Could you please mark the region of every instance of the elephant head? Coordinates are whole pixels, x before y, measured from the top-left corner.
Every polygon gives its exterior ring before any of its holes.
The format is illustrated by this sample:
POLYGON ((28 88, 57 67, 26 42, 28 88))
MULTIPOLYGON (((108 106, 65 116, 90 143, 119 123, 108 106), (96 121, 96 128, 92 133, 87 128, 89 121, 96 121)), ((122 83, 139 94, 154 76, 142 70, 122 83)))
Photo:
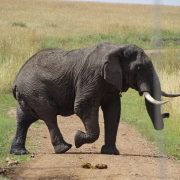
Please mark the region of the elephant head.
POLYGON ((145 102, 146 108, 155 129, 159 130, 163 129, 164 125, 163 118, 169 117, 169 113, 165 113, 161 114, 161 105, 167 102, 161 101, 161 96, 171 97, 175 97, 180 96, 180 94, 168 94, 162 91, 161 92, 161 87, 160 82, 158 76, 150 59, 145 53, 142 49, 134 45, 128 45, 126 46, 118 47, 114 48, 111 52, 107 54, 104 58, 103 75, 105 80, 109 83, 113 85, 121 92, 125 92, 129 88, 137 90, 139 94, 145 96, 145 102))

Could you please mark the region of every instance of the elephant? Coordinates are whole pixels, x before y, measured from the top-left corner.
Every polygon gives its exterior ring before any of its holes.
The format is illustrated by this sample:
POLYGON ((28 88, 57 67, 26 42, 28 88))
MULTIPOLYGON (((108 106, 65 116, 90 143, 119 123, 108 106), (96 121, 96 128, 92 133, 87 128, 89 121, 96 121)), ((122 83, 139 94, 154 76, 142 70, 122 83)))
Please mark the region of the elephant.
POLYGON ((76 149, 87 143, 93 143, 98 139, 100 132, 98 117, 100 107, 103 113, 105 129, 104 145, 102 145, 101 152, 103 154, 117 155, 120 154, 116 146, 116 139, 118 127, 120 121, 121 107, 121 94, 131 88, 139 92, 139 95, 145 97, 145 105, 153 125, 156 130, 161 130, 164 126, 163 118, 167 118, 170 113, 161 113, 161 105, 166 102, 161 100, 161 96, 172 97, 180 96, 180 94, 170 94, 166 93, 161 90, 160 82, 157 74, 149 57, 145 54, 144 50, 137 46, 132 44, 125 45, 109 43, 103 43, 89 47, 75 50, 66 50, 58 48, 44 49, 38 52, 26 61, 19 71, 12 86, 12 91, 15 98, 18 102, 17 109, 17 125, 16 134, 12 142, 10 153, 20 155, 29 153, 25 146, 27 132, 30 125, 39 119, 43 120, 47 126, 50 134, 51 140, 55 153, 59 154, 64 153, 73 146, 65 141, 57 124, 57 115, 68 116, 75 114, 80 118, 85 128, 85 132, 78 130, 74 138, 76 149))

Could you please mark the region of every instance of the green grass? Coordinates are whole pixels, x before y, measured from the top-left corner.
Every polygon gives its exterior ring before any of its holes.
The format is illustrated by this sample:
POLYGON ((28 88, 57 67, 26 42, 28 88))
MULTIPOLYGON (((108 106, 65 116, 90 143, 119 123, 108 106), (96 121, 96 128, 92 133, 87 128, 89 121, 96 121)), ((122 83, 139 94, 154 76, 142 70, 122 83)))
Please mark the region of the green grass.
POLYGON ((153 126, 149 117, 146 111, 144 103, 144 99, 143 97, 139 97, 138 93, 132 90, 129 90, 128 92, 123 95, 122 102, 122 120, 136 127, 142 134, 142 135, 146 136, 148 140, 155 142, 156 142, 157 146, 165 153, 171 156, 173 156, 180 160, 180 133, 179 129, 180 125, 179 116, 178 114, 173 114, 174 112, 170 112, 170 114, 172 113, 172 118, 170 117, 169 119, 165 120, 165 127, 163 130, 159 131, 154 130, 153 126))
MULTIPOLYGON (((40 46, 42 49, 47 48, 51 48, 60 47, 69 49, 73 49, 82 47, 86 47, 95 44, 103 42, 109 42, 123 44, 135 44, 145 49, 152 49, 154 46, 153 32, 147 31, 149 32, 144 32, 132 31, 126 30, 128 31, 124 34, 115 33, 105 34, 102 33, 85 35, 76 36, 63 38, 53 37, 49 36, 49 37, 42 38, 40 42, 40 46)), ((180 33, 177 33, 169 32, 168 36, 166 36, 166 31, 162 31, 162 41, 161 43, 163 48, 172 47, 176 46, 177 49, 178 45, 178 36, 180 36, 180 33)))
POLYGON ((0 180, 8 180, 8 178, 3 176, 0 176, 0 180))

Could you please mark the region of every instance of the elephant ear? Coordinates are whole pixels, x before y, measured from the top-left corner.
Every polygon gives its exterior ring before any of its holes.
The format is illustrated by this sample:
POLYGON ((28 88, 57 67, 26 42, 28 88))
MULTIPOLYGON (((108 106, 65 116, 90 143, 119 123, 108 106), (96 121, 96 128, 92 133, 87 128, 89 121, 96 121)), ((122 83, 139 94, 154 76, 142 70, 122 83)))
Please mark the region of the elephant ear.
POLYGON ((117 89, 121 91, 122 89, 122 70, 120 62, 120 54, 117 53, 119 52, 113 52, 109 54, 104 57, 103 62, 103 69, 102 73, 103 77, 106 81, 107 82, 112 85, 116 87, 117 89))

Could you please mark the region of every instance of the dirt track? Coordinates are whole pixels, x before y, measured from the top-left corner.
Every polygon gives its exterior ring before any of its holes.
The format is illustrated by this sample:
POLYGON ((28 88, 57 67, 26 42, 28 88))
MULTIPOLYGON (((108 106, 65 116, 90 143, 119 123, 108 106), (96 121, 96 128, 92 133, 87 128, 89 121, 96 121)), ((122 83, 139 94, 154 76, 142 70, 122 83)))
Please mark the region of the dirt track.
POLYGON ((99 154, 103 141, 103 123, 102 114, 100 114, 100 120, 101 134, 99 140, 93 144, 85 145, 78 149, 75 148, 74 143, 74 135, 77 129, 84 130, 83 126, 79 119, 75 116, 73 116, 66 118, 60 118, 59 125, 66 141, 73 144, 73 147, 65 154, 54 154, 54 152, 50 142, 49 134, 46 127, 42 124, 39 128, 30 128, 29 133, 30 137, 34 136, 35 139, 37 136, 40 141, 39 146, 35 154, 35 158, 15 169, 15 173, 10 176, 14 179, 64 179, 62 180, 71 179, 105 179, 109 180, 120 179, 149 179, 180 179, 180 163, 168 158, 160 156, 156 148, 148 142, 135 130, 127 124, 121 123, 119 128, 117 140, 117 145, 121 153, 119 156, 103 155, 99 154), (108 168, 106 169, 84 169, 80 166, 85 163, 90 163, 93 165, 100 163, 107 164, 108 168))

